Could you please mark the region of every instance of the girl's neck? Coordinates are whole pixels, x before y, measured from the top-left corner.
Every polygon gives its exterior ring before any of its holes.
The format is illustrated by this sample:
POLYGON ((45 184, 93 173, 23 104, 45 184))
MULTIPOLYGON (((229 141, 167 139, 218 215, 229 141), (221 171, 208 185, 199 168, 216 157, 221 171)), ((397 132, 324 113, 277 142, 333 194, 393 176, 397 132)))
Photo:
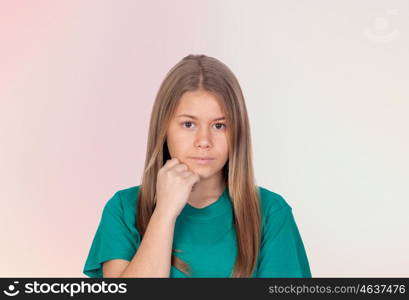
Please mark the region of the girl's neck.
POLYGON ((190 194, 188 202, 191 205, 197 208, 201 208, 211 204, 217 200, 223 192, 226 186, 224 180, 222 180, 221 173, 205 179, 201 178, 199 182, 195 184, 190 194))

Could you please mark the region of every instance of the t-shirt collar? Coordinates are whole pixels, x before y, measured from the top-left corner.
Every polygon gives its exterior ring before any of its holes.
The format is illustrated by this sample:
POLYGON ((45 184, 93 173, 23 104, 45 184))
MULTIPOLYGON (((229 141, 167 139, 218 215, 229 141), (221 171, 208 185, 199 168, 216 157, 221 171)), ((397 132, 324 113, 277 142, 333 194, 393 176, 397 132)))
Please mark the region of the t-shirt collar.
POLYGON ((228 187, 226 186, 223 192, 216 201, 202 208, 197 208, 187 203, 180 213, 181 216, 190 218, 199 219, 209 219, 223 214, 227 212, 231 207, 231 202, 229 196, 228 187))

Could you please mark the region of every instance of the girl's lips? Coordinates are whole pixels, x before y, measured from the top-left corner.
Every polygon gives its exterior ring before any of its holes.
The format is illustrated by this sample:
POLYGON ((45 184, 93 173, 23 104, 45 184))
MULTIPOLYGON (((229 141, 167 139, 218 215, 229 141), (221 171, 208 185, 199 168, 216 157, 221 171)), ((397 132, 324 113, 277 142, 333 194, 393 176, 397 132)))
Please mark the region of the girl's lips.
POLYGON ((191 159, 193 159, 196 163, 201 164, 207 164, 213 161, 215 159, 213 158, 205 158, 191 157, 191 159))

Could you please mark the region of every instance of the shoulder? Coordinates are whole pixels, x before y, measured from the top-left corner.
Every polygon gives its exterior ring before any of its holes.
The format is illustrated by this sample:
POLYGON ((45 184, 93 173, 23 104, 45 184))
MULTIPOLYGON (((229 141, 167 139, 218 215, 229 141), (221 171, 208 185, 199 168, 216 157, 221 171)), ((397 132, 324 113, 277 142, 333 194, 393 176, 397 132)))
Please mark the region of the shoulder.
POLYGON ((278 211, 285 210, 291 210, 292 208, 283 196, 264 187, 258 186, 258 189, 260 198, 260 202, 261 208, 263 215, 267 215, 272 214, 278 211))
POLYGON ((117 190, 113 195, 107 202, 104 207, 104 211, 116 212, 133 211, 136 207, 139 189, 140 186, 133 186, 123 189, 117 190))
POLYGON ((287 224, 291 224, 292 218, 293 217, 292 208, 283 196, 266 188, 259 187, 261 212, 263 232, 263 238, 268 238, 276 235, 281 228, 287 224))

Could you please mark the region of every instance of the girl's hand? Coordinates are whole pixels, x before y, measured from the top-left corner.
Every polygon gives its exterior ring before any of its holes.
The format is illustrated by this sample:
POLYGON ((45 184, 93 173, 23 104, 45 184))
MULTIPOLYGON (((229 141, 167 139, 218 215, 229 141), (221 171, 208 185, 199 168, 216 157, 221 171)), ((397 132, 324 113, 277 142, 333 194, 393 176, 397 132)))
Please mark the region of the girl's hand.
POLYGON ((200 181, 200 176, 189 169, 187 165, 180 162, 176 157, 167 161, 162 168, 158 171, 156 189, 157 201, 155 211, 159 211, 161 213, 167 214, 176 219, 186 204, 188 200, 194 184, 200 181))

